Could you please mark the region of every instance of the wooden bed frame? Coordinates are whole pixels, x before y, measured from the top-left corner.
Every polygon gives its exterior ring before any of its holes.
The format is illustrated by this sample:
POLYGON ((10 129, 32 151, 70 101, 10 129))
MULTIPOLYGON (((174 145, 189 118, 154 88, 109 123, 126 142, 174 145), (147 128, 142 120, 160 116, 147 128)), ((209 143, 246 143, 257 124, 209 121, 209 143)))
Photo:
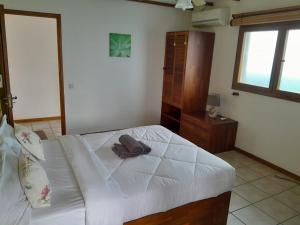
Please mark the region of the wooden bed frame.
POLYGON ((227 192, 219 196, 208 199, 203 200, 185 205, 165 212, 152 215, 139 219, 125 223, 124 225, 226 225, 227 221, 231 192, 227 192))

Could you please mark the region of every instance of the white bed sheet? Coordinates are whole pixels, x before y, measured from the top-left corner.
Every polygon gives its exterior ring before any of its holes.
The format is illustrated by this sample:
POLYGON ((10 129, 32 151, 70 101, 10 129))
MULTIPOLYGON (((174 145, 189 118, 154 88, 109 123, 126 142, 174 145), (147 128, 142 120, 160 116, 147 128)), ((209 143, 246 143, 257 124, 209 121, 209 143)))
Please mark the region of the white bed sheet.
MULTIPOLYGON (((86 147, 94 161, 96 170, 107 183, 109 185, 113 184, 115 190, 121 193, 122 198, 116 204, 122 207, 123 212, 117 211, 105 214, 107 217, 112 216, 116 217, 120 216, 123 222, 129 221, 184 205, 193 202, 217 196, 221 194, 232 190, 235 178, 235 172, 234 168, 224 161, 200 148, 188 141, 160 126, 148 126, 112 132, 85 135, 80 138, 86 147), (111 149, 114 143, 117 143, 119 138, 123 134, 128 134, 150 146, 152 150, 150 154, 141 156, 134 158, 123 160, 116 156, 111 149)), ((70 157, 76 157, 80 151, 87 151, 82 148, 70 157)), ((114 221, 115 218, 102 218, 106 221, 114 221)), ((122 223, 116 224, 107 222, 102 224, 119 225, 122 223)), ((80 170, 75 160, 73 166, 80 170)), ((107 207, 113 211, 113 205, 107 207)), ((85 192, 90 187, 84 186, 85 192)), ((87 225, 96 225, 91 222, 87 225)), ((83 179, 92 179, 86 177, 83 179)), ((72 151, 71 147, 68 151, 72 151)))
POLYGON ((85 225, 85 210, 84 201, 80 190, 75 177, 66 157, 61 145, 56 139, 52 141, 43 141, 44 150, 46 161, 41 161, 42 166, 44 167, 48 176, 52 188, 51 201, 51 207, 47 208, 37 209, 32 209, 32 214, 31 225, 85 225))

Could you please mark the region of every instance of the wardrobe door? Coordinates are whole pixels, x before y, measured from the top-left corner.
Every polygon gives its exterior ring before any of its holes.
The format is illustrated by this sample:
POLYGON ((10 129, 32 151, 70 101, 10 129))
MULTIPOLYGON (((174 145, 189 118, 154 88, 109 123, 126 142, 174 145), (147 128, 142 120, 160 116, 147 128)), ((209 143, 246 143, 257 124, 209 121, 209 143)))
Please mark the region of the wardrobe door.
POLYGON ((174 105, 182 107, 183 86, 185 69, 186 61, 187 44, 188 38, 188 33, 186 32, 177 32, 175 36, 175 51, 174 68, 173 89, 173 97, 172 101, 174 105))
POLYGON ((164 71, 163 86, 163 101, 169 103, 173 102, 172 101, 172 91, 174 68, 174 61, 175 41, 175 33, 171 32, 173 33, 167 33, 166 40, 165 59, 164 71))

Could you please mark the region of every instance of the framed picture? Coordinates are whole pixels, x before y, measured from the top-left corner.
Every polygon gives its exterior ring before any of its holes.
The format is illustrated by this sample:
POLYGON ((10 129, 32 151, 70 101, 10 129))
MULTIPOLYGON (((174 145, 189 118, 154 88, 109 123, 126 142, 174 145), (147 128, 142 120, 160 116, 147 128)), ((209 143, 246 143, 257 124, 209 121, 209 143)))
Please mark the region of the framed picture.
POLYGON ((110 57, 125 57, 129 58, 131 55, 131 35, 129 34, 124 34, 110 33, 109 36, 109 53, 110 57))

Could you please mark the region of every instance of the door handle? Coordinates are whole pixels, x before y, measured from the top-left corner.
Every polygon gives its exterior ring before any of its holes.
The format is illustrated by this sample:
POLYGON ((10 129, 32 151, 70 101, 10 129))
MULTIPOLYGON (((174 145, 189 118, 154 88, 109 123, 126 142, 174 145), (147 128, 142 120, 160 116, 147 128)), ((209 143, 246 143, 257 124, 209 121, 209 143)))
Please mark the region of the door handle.
POLYGON ((4 104, 8 105, 9 108, 13 108, 13 104, 17 102, 14 102, 17 100, 17 96, 14 96, 14 98, 11 94, 8 96, 3 98, 4 104))
POLYGON ((4 99, 2 100, 6 101, 10 99, 13 100, 17 100, 17 96, 11 97, 13 96, 9 97, 2 98, 4 99))

